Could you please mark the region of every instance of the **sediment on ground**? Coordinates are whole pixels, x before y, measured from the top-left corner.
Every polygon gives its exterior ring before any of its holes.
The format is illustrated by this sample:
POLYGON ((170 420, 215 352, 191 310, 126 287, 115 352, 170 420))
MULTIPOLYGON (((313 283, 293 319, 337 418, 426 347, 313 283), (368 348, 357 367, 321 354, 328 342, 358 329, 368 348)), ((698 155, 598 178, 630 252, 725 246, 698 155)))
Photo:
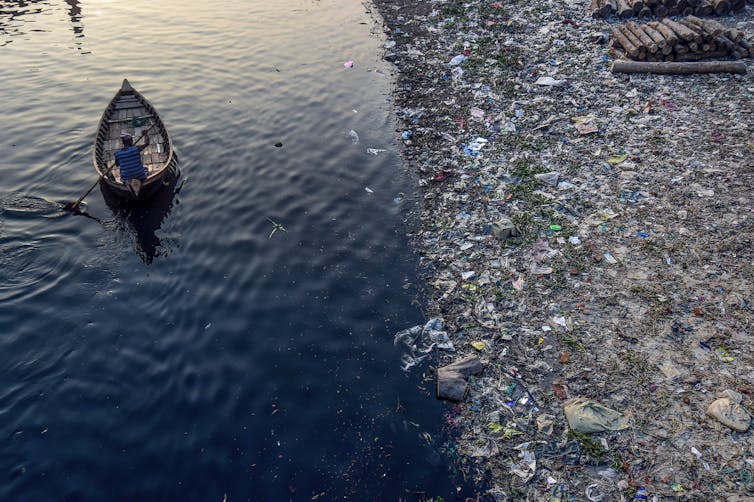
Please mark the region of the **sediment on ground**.
MULTIPOLYGON (((746 75, 624 75, 611 73, 611 30, 617 20, 592 18, 587 1, 476 1, 374 0, 386 27, 385 57, 396 65, 396 111, 402 123, 405 161, 421 178, 420 228, 413 236, 429 286, 428 316, 440 318, 456 350, 438 351, 434 360, 424 362, 423 372, 475 354, 485 369, 469 379, 469 392, 461 402, 448 406, 446 421, 457 468, 480 485, 481 497, 496 500, 631 500, 642 486, 650 499, 731 500, 754 496, 754 440, 751 427, 739 432, 714 416, 710 406, 720 398, 741 417, 754 413, 754 348, 752 327, 754 316, 754 84, 752 59, 746 75), (620 415, 620 425, 592 433, 569 422, 564 411, 575 404, 600 405, 620 415)), ((721 24, 754 34, 754 4, 733 15, 716 18, 721 24)))

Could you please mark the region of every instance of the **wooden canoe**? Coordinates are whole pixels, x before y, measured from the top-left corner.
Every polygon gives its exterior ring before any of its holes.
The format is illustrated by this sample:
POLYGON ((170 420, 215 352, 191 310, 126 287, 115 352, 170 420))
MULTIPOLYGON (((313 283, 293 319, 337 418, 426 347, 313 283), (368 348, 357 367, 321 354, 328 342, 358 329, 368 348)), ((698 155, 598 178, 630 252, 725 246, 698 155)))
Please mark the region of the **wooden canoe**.
POLYGON ((174 167, 176 160, 174 153, 172 140, 156 110, 149 101, 131 86, 125 78, 121 87, 110 102, 101 117, 94 142, 93 155, 94 167, 103 178, 104 183, 119 196, 131 200, 144 199, 155 193, 162 185, 163 178, 174 167), (142 145, 147 141, 141 136, 149 134, 150 144, 141 153, 142 164, 149 170, 147 178, 141 186, 130 186, 122 182, 119 169, 114 163, 114 154, 124 146, 120 137, 123 132, 131 134, 135 144, 142 145))

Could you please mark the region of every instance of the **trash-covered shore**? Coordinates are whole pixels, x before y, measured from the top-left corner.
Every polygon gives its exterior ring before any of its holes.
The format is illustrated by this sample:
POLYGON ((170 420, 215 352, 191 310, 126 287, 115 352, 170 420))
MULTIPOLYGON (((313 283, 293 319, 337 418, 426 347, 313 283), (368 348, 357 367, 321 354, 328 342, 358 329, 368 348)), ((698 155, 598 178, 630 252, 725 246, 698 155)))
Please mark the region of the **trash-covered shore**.
MULTIPOLYGON (((452 438, 446 448, 461 472, 481 486, 480 500, 506 500, 746 500, 754 495, 754 440, 749 422, 754 414, 754 249, 754 66, 749 58, 747 75, 623 75, 610 73, 610 31, 616 20, 592 18, 587 1, 374 0, 386 26, 385 58, 397 65, 396 110, 402 122, 405 160, 421 179, 420 227, 413 236, 429 286, 428 316, 439 321, 429 327, 449 336, 430 345, 433 357, 416 364, 425 373, 475 356, 481 363, 481 373, 467 374, 468 390, 459 402, 448 404, 446 422, 452 438)), ((716 18, 720 23, 754 33, 754 4, 737 14, 716 18)))

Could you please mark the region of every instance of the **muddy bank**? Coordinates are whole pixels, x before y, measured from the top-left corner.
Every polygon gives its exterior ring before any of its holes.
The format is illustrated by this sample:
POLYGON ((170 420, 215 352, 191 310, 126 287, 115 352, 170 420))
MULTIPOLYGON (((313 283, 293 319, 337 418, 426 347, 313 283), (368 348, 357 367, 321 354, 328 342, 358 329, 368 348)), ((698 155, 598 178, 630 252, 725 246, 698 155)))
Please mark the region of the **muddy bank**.
MULTIPOLYGON (((754 366, 752 361, 754 194, 754 82, 750 59, 747 75, 621 75, 609 73, 611 21, 591 18, 587 2, 444 2, 374 0, 387 29, 386 58, 397 65, 396 111, 403 122, 406 163, 420 175, 423 201, 420 230, 413 236, 431 290, 427 313, 442 320, 456 350, 441 351, 421 368, 424 372, 474 354, 482 360, 484 372, 470 379, 469 392, 461 402, 449 405, 446 420, 455 439, 447 450, 457 453, 456 466, 484 486, 484 498, 498 500, 632 500, 642 486, 649 499, 724 500, 754 496, 754 443, 749 422, 753 410, 754 366), (611 424, 588 427, 565 412, 576 403, 587 406, 578 412, 591 416, 615 413, 611 424), (715 416, 714 406, 723 407, 728 417, 715 416)), ((753 5, 733 16, 717 18, 722 23, 754 34, 753 5)))

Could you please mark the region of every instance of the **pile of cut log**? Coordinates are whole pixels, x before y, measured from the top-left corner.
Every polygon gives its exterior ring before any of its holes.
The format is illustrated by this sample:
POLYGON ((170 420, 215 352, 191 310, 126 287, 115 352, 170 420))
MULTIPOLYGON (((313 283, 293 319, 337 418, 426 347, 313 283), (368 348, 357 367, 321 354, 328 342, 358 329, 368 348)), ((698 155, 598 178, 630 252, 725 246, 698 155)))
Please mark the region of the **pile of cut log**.
POLYGON ((614 15, 624 19, 635 17, 649 17, 653 16, 660 17, 682 15, 702 15, 706 16, 713 15, 725 15, 731 12, 737 12, 745 8, 747 3, 754 3, 754 0, 592 0, 590 10, 595 17, 602 17, 606 18, 614 15))
POLYGON ((627 58, 637 61, 698 61, 708 59, 739 59, 745 57, 754 57, 754 46, 745 36, 743 32, 734 28, 727 28, 713 20, 689 16, 675 21, 670 19, 640 24, 630 21, 614 28, 612 32, 614 49, 622 48, 627 58))

